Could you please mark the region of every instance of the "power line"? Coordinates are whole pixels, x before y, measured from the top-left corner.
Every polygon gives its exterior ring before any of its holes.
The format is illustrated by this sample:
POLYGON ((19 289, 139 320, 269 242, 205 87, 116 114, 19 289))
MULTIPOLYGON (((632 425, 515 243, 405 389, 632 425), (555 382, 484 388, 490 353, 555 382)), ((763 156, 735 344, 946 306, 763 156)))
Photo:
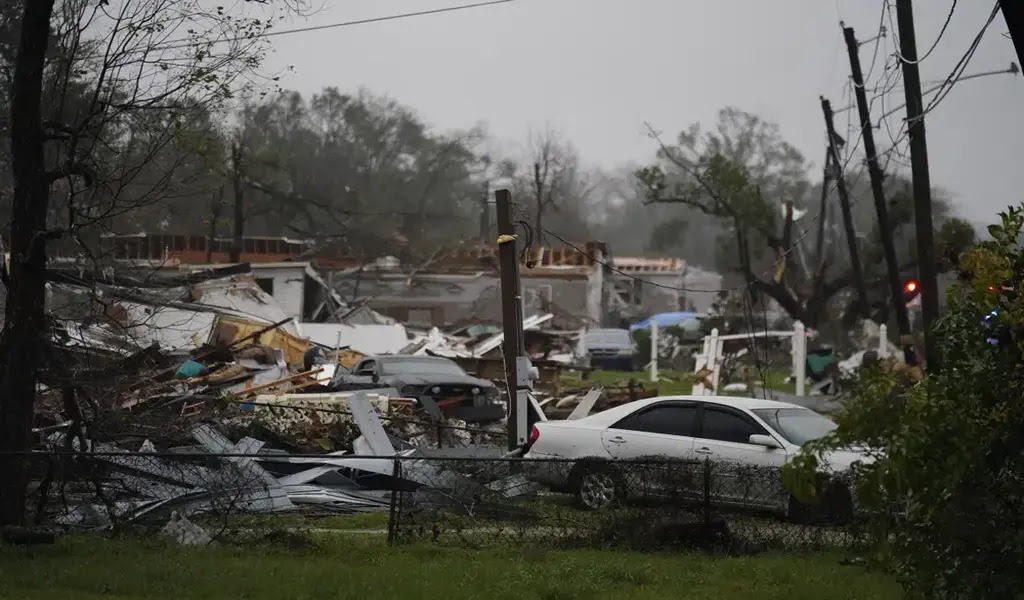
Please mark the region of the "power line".
POLYGON ((368 24, 446 13, 485 7, 513 2, 517 0, 491 0, 487 1, 428 10, 416 11, 385 16, 360 19, 328 24, 265 32, 214 40, 196 41, 183 38, 168 41, 165 45, 159 45, 149 48, 136 50, 136 52, 148 52, 160 50, 174 50, 215 43, 225 43, 254 40, 264 38, 331 29, 368 24))
POLYGON ((950 8, 944 23, 935 41, 926 53, 915 61, 906 61, 902 55, 898 53, 899 58, 905 62, 915 64, 919 64, 925 60, 935 49, 944 35, 951 21, 953 15, 957 6, 957 0, 953 0, 950 8))
POLYGON ((975 37, 968 49, 958 62, 950 74, 943 83, 936 96, 922 112, 918 118, 922 119, 942 101, 949 93, 954 85, 959 81, 979 46, 987 30, 1000 11, 1000 0, 996 0, 989 17, 978 33, 975 37))

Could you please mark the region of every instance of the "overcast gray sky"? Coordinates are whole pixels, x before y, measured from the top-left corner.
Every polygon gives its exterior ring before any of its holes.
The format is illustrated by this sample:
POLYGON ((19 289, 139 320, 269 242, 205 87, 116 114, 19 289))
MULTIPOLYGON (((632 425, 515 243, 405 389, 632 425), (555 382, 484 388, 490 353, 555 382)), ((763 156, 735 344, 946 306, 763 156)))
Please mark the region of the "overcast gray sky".
MULTIPOLYGON (((350 91, 362 86, 391 96, 416 110, 427 123, 441 129, 464 129, 484 121, 496 139, 523 141, 529 129, 551 125, 576 145, 585 163, 606 167, 650 160, 654 147, 644 133, 644 120, 671 136, 691 122, 712 123, 719 108, 731 104, 779 123, 783 134, 819 167, 825 139, 818 95, 825 94, 838 110, 845 104, 848 61, 839 24, 841 17, 864 41, 877 33, 883 0, 518 0, 506 4, 451 13, 276 37, 268 68, 295 66, 282 85, 309 94, 331 85, 350 91)), ((1002 75, 961 82, 926 120, 933 184, 949 190, 962 216, 989 223, 999 209, 1022 200, 1017 181, 1024 159, 1024 78, 1002 75)), ((988 17, 994 3, 987 0, 960 0, 946 34, 921 66, 924 81, 946 78, 988 17)), ((317 15, 282 27, 323 24, 463 4, 470 0, 329 0, 317 15)), ((993 22, 966 72, 971 73, 1006 68, 1016 57, 1001 15, 993 22)), ((915 4, 919 53, 932 46, 949 10, 951 0, 917 0, 915 4)), ((872 81, 879 81, 890 38, 882 47, 872 81)), ((861 47, 861 59, 867 71, 874 44, 861 47)), ((892 108, 904 101, 900 86, 885 105, 892 108)), ((875 133, 879 145, 886 148, 889 138, 884 129, 875 133)), ((846 114, 836 119, 841 136, 847 131, 846 114)), ((903 111, 889 120, 895 133, 903 111)))

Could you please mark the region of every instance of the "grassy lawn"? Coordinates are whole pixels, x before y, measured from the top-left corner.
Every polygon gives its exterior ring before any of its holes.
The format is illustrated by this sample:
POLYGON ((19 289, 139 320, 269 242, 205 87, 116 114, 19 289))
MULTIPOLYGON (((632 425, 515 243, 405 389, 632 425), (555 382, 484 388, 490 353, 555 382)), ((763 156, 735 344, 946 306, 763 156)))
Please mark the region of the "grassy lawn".
POLYGON ((650 381, 649 372, 631 372, 600 370, 595 370, 590 373, 587 379, 583 379, 582 373, 574 371, 563 375, 563 388, 582 388, 598 385, 607 387, 612 386, 626 386, 631 378, 641 384, 644 389, 657 389, 660 395, 675 395, 688 394, 692 391, 693 379, 693 373, 678 371, 660 371, 660 381, 656 383, 650 381))
POLYGON ((216 519, 197 519, 202 524, 213 530, 223 527, 234 529, 269 529, 292 528, 299 530, 331 530, 378 531, 387 529, 389 516, 387 512, 372 512, 320 517, 281 514, 271 515, 255 515, 233 516, 224 521, 216 519))
POLYGON ((901 590, 888 576, 859 567, 838 565, 838 556, 823 555, 717 558, 699 554, 646 554, 593 551, 532 552, 491 550, 477 551, 429 545, 388 548, 378 536, 326 536, 318 539, 316 549, 292 550, 252 547, 221 547, 184 549, 154 541, 109 540, 86 536, 62 539, 56 546, 31 548, 0 548, 0 597, 115 599, 168 598, 244 598, 248 599, 321 598, 370 600, 378 598, 443 599, 465 598, 512 599, 585 599, 710 598, 762 600, 899 599, 901 590))

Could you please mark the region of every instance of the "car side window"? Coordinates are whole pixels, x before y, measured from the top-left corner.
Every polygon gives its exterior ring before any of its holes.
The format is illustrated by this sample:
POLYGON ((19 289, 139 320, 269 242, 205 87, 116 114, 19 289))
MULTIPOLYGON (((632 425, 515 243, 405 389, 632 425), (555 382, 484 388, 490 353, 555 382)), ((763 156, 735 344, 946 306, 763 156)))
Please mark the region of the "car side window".
POLYGON ((614 429, 648 432, 691 437, 695 434, 695 430, 697 410, 695 406, 679 405, 667 405, 665 406, 658 406, 635 413, 623 419, 614 425, 614 429))
POLYGON ((741 443, 749 443, 749 436, 756 434, 768 434, 765 430, 750 419, 730 410, 705 406, 701 438, 711 440, 741 443))

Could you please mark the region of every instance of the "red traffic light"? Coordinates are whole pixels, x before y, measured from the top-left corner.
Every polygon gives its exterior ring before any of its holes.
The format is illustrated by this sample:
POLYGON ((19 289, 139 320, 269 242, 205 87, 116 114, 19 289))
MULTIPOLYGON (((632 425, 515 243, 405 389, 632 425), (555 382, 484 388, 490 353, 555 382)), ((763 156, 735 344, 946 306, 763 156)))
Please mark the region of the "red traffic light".
POLYGON ((914 293, 918 291, 918 285, 916 281, 909 281, 904 284, 904 291, 907 293, 914 293))

